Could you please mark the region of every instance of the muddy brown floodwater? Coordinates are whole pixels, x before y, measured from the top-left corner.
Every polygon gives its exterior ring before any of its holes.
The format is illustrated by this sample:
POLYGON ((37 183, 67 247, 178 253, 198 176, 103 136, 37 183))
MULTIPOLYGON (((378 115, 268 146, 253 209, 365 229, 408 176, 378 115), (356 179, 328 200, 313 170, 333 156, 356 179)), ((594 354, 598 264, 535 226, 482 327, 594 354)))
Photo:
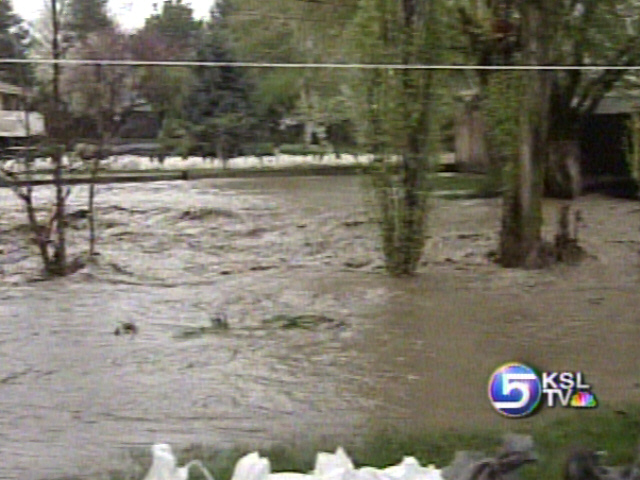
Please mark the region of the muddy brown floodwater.
MULTIPOLYGON (((29 283, 39 266, 25 232, 22 206, 7 189, 0 191, 0 478, 29 480, 112 470, 127 449, 164 441, 180 448, 196 442, 220 446, 236 443, 259 445, 280 440, 318 436, 339 440, 362 434, 365 428, 389 425, 406 429, 494 427, 509 428, 515 424, 494 414, 485 395, 488 376, 501 363, 513 360, 528 361, 549 369, 583 370, 604 408, 640 399, 640 308, 638 203, 591 196, 576 201, 586 221, 580 235, 591 257, 578 267, 561 267, 541 272, 505 271, 489 263, 484 255, 495 246, 500 214, 500 200, 433 201, 429 240, 418 277, 396 281, 383 274, 377 234, 358 177, 206 181, 104 186, 98 191, 99 262, 69 278, 47 282, 29 283), (263 320, 275 314, 319 313, 345 323, 340 327, 303 330, 264 327, 263 320), (206 325, 217 312, 227 313, 230 329, 214 334, 182 338, 180 331, 206 325), (140 331, 136 337, 112 335, 121 321, 136 322, 140 331)), ((85 219, 70 218, 70 242, 77 252, 86 249, 85 219)), ((70 211, 84 207, 86 189, 74 188, 70 211)), ((545 213, 550 236, 558 203, 546 202, 545 213)), ((548 410, 527 423, 562 414, 548 410)), ((49 189, 39 189, 39 202, 51 197, 49 189)))

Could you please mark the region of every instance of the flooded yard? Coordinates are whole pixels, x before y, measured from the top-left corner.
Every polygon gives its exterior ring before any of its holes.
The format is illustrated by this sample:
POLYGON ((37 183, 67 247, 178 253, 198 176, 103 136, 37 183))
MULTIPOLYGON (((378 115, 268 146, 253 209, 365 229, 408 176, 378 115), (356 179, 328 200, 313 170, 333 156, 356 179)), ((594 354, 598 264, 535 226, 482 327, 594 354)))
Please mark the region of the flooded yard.
MULTIPOLYGON (((494 414, 485 394, 488 377, 499 364, 518 359, 552 370, 583 370, 604 409, 640 399, 639 203, 589 196, 575 202, 586 222, 579 235, 590 256, 580 267, 560 267, 540 272, 504 270, 488 262, 486 253, 497 246, 501 200, 433 200, 428 241, 419 275, 410 279, 392 279, 384 275, 376 228, 359 177, 187 181, 183 182, 101 186, 98 194, 99 262, 66 279, 31 283, 39 267, 34 246, 29 244, 22 205, 7 188, 0 190, 0 438, 1 478, 33 480, 109 470, 128 449, 163 441, 179 448, 196 442, 221 446, 239 443, 257 446, 288 439, 319 436, 336 440, 356 437, 368 428, 388 425, 410 429, 489 427, 509 428, 515 424, 494 414), (275 315, 321 314, 337 323, 290 329, 266 321, 275 315), (187 329, 202 331, 221 312, 228 318, 229 328, 191 336, 180 335, 187 329), (140 330, 136 336, 112 334, 120 322, 134 322, 140 330)), ((80 215, 69 224, 71 255, 87 250, 86 221, 80 215)), ((86 188, 76 187, 70 199, 70 213, 86 207, 86 188)), ((553 233, 558 202, 545 203, 547 236, 553 233)), ((51 190, 39 188, 37 199, 51 198, 51 190)), ((526 423, 562 413, 546 411, 526 423)))

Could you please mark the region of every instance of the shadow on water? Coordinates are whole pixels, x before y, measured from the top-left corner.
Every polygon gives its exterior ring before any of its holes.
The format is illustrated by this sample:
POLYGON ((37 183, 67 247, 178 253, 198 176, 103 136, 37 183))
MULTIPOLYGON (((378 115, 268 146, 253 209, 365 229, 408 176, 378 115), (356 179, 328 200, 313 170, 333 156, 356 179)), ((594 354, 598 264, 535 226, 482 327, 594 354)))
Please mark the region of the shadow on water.
MULTIPOLYGON (((20 203, 1 191, 0 247, 19 246, 3 263, 0 320, 0 451, 7 478, 33 479, 109 470, 126 449, 163 441, 182 447, 196 442, 221 446, 237 443, 260 445, 292 437, 352 438, 372 427, 390 426, 411 429, 489 427, 509 428, 513 424, 495 415, 486 398, 486 381, 493 370, 505 361, 524 360, 548 369, 583 370, 603 405, 640 399, 637 376, 639 327, 637 273, 625 258, 640 234, 614 221, 637 207, 602 199, 584 199, 587 247, 599 257, 576 269, 541 272, 502 271, 486 261, 486 251, 494 245, 499 213, 499 201, 438 202, 430 220, 433 234, 424 253, 427 263, 415 279, 391 280, 382 273, 376 231, 356 178, 333 179, 274 179, 104 186, 99 192, 100 263, 68 279, 26 286, 25 274, 38 266, 18 225, 23 221, 20 203), (303 315, 335 318, 338 328, 265 328, 265 320, 303 315), (124 321, 138 325, 138 335, 114 337, 114 327, 124 321), (220 311, 226 314, 230 328, 217 331, 205 330, 220 311), (183 331, 208 333, 180 337, 183 331)), ((87 242, 81 221, 70 228, 72 246, 87 242)), ((82 209, 85 196, 80 189, 71 200, 71 208, 82 209)))

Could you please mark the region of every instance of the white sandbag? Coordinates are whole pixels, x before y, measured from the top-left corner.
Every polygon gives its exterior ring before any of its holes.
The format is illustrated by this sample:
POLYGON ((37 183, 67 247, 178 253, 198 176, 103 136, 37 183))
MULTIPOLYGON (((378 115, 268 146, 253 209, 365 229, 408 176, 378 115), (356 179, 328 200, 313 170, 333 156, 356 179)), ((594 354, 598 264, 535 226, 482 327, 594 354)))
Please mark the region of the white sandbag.
POLYGON ((354 477, 355 468, 351 459, 346 453, 342 447, 338 447, 335 453, 319 452, 316 457, 316 461, 313 475, 317 478, 323 480, 350 480, 354 477))
POLYGON ((188 480, 188 474, 190 467, 197 466, 202 472, 208 480, 214 480, 212 476, 199 460, 195 460, 190 462, 183 467, 177 468, 177 460, 172 451, 170 445, 166 444, 156 444, 151 448, 152 454, 152 464, 144 480, 188 480))
POLYGON ((260 456, 258 452, 253 452, 243 457, 237 462, 232 476, 232 480, 313 480, 313 476, 305 474, 292 472, 287 472, 271 473, 271 467, 268 459, 260 456))
POLYGON ((151 449, 153 458, 151 467, 144 480, 186 480, 188 477, 188 470, 177 468, 177 461, 171 449, 170 445, 166 444, 154 444, 151 449))
POLYGON ((118 163, 118 168, 125 170, 140 170, 141 166, 141 159, 131 156, 123 156, 118 163))
POLYGON ((432 466, 426 467, 422 467, 415 457, 405 456, 400 464, 384 469, 384 473, 392 479, 395 480, 436 480, 441 478, 439 470, 432 466))
POLYGON ((244 456, 237 462, 232 476, 232 480, 266 480, 271 472, 270 469, 270 463, 268 459, 262 457, 261 458, 257 451, 244 456))
POLYGON ((413 457, 407 457, 405 456, 400 464, 394 466, 388 467, 384 470, 385 473, 395 480, 407 480, 413 477, 419 470, 421 468, 419 462, 413 457))
POLYGON ((353 476, 353 480, 393 480, 389 475, 382 470, 372 467, 361 467, 355 471, 353 476))
POLYGON ((306 474, 294 472, 279 472, 277 473, 272 473, 268 475, 267 480, 316 480, 315 476, 311 474, 306 474))
POLYGON ((316 457, 316 461, 314 470, 314 474, 320 476, 326 475, 338 470, 348 470, 353 471, 355 468, 351 459, 342 447, 338 447, 334 453, 319 452, 316 457))

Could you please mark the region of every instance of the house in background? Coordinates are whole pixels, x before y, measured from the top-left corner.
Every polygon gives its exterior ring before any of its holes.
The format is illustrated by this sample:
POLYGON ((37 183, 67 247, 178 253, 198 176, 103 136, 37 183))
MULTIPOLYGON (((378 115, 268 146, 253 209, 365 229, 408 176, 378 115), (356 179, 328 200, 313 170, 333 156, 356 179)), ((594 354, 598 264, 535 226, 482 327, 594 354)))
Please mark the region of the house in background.
POLYGON ((628 188, 636 188, 628 163, 627 152, 631 145, 629 124, 632 114, 636 113, 640 114, 640 95, 631 94, 625 95, 618 94, 605 97, 600 103, 592 115, 585 119, 581 129, 580 144, 581 159, 580 164, 584 190, 593 190, 603 188, 614 188, 624 190, 628 188))
POLYGON ((24 94, 22 88, 2 82, 0 82, 0 110, 20 110, 20 99, 24 94))
POLYGON ((27 137, 46 135, 44 118, 39 112, 28 112, 28 117, 22 109, 24 98, 31 94, 22 88, 2 82, 0 82, 0 149, 3 151, 10 147, 22 145, 27 137))
MULTIPOLYGON (((637 185, 633 178, 628 164, 627 153, 631 145, 629 125, 632 114, 636 113, 640 114, 640 92, 627 94, 611 93, 604 98, 593 113, 585 118, 580 128, 579 144, 572 155, 576 160, 576 169, 580 172, 574 172, 577 192, 601 191, 605 190, 615 194, 634 196, 637 192, 637 185)), ((458 96, 458 110, 455 122, 455 167, 457 171, 485 173, 489 170, 491 163, 485 140, 485 125, 478 99, 477 90, 461 91, 458 96)), ((563 155, 567 152, 549 152, 563 155)))

